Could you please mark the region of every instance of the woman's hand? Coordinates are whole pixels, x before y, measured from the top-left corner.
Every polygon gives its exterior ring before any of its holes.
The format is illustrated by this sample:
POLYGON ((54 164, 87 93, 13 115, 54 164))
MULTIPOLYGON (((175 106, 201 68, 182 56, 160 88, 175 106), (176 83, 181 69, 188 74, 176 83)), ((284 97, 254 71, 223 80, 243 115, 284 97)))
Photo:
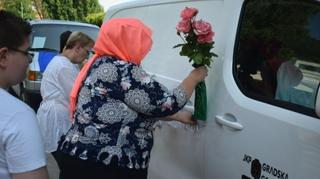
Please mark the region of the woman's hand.
POLYGON ((174 120, 181 122, 185 124, 196 125, 197 123, 197 121, 193 119, 192 118, 192 114, 191 112, 182 110, 182 111, 177 112, 175 115, 174 120))
POLYGON ((197 68, 196 68, 190 72, 190 74, 185 78, 181 84, 181 85, 185 90, 187 94, 188 100, 191 96, 193 91, 198 83, 204 80, 208 73, 208 69, 204 66, 202 66, 197 68))
POLYGON ((192 118, 192 113, 188 111, 187 111, 182 110, 170 116, 165 117, 161 118, 160 119, 160 120, 167 121, 171 121, 173 120, 178 121, 185 124, 196 125, 197 123, 197 121, 193 119, 192 118))
POLYGON ((202 81, 203 81, 208 74, 208 70, 207 67, 203 66, 196 68, 190 72, 189 76, 196 82, 194 83, 198 83, 202 81))

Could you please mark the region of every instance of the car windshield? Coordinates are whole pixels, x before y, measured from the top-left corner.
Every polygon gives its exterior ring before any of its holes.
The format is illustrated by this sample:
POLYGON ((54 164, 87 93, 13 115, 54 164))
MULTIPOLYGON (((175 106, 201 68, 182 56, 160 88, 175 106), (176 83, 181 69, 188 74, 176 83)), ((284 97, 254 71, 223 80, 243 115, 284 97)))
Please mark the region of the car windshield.
POLYGON ((58 24, 36 24, 38 25, 33 25, 32 30, 32 34, 31 38, 32 46, 31 48, 34 50, 39 49, 43 49, 59 51, 59 45, 60 45, 59 41, 60 41, 59 37, 61 33, 68 30, 71 31, 79 31, 84 33, 88 35, 93 39, 95 40, 97 37, 99 29, 95 27, 84 26, 78 25, 58 24))

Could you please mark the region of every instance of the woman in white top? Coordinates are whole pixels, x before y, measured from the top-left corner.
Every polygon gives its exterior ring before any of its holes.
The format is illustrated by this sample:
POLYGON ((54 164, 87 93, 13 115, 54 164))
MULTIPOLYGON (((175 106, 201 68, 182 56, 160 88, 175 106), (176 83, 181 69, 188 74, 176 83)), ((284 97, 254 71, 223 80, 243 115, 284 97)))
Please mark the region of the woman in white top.
POLYGON ((45 144, 45 149, 47 153, 52 153, 57 161, 57 157, 54 152, 57 150, 58 142, 61 136, 67 132, 71 125, 68 105, 69 107, 69 96, 74 82, 80 70, 79 65, 86 59, 87 59, 94 42, 89 36, 81 32, 72 32, 69 37, 63 50, 62 53, 54 57, 48 65, 43 75, 40 89, 42 98, 43 99, 37 112, 37 118, 38 118, 42 134, 45 144))

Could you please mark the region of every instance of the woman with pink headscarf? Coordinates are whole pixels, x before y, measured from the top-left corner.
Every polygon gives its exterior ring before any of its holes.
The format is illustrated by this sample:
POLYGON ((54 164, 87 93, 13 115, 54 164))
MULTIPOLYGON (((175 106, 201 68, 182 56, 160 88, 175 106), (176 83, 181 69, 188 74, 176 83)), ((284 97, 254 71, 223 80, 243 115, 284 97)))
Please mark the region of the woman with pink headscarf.
POLYGON ((70 102, 70 108, 73 124, 70 130, 61 139, 59 143, 58 152, 62 159, 58 162, 61 167, 60 179, 70 178, 85 179, 89 178, 128 179, 133 178, 146 179, 148 166, 153 140, 152 126, 157 119, 169 119, 189 123, 194 123, 189 112, 180 111, 189 99, 197 83, 204 80, 208 70, 204 67, 193 70, 177 88, 170 92, 162 85, 151 78, 140 66, 142 60, 152 47, 151 30, 139 20, 131 18, 114 18, 103 24, 94 47, 96 53, 84 67, 77 78, 71 94, 70 102))

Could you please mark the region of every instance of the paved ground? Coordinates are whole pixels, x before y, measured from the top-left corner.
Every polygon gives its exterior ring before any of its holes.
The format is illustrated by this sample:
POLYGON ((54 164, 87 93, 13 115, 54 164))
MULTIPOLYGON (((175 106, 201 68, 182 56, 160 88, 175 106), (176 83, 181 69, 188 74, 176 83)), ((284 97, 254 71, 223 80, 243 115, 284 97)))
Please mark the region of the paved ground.
POLYGON ((57 165, 56 162, 51 154, 47 156, 48 160, 47 168, 49 173, 50 179, 59 179, 59 170, 57 165))

